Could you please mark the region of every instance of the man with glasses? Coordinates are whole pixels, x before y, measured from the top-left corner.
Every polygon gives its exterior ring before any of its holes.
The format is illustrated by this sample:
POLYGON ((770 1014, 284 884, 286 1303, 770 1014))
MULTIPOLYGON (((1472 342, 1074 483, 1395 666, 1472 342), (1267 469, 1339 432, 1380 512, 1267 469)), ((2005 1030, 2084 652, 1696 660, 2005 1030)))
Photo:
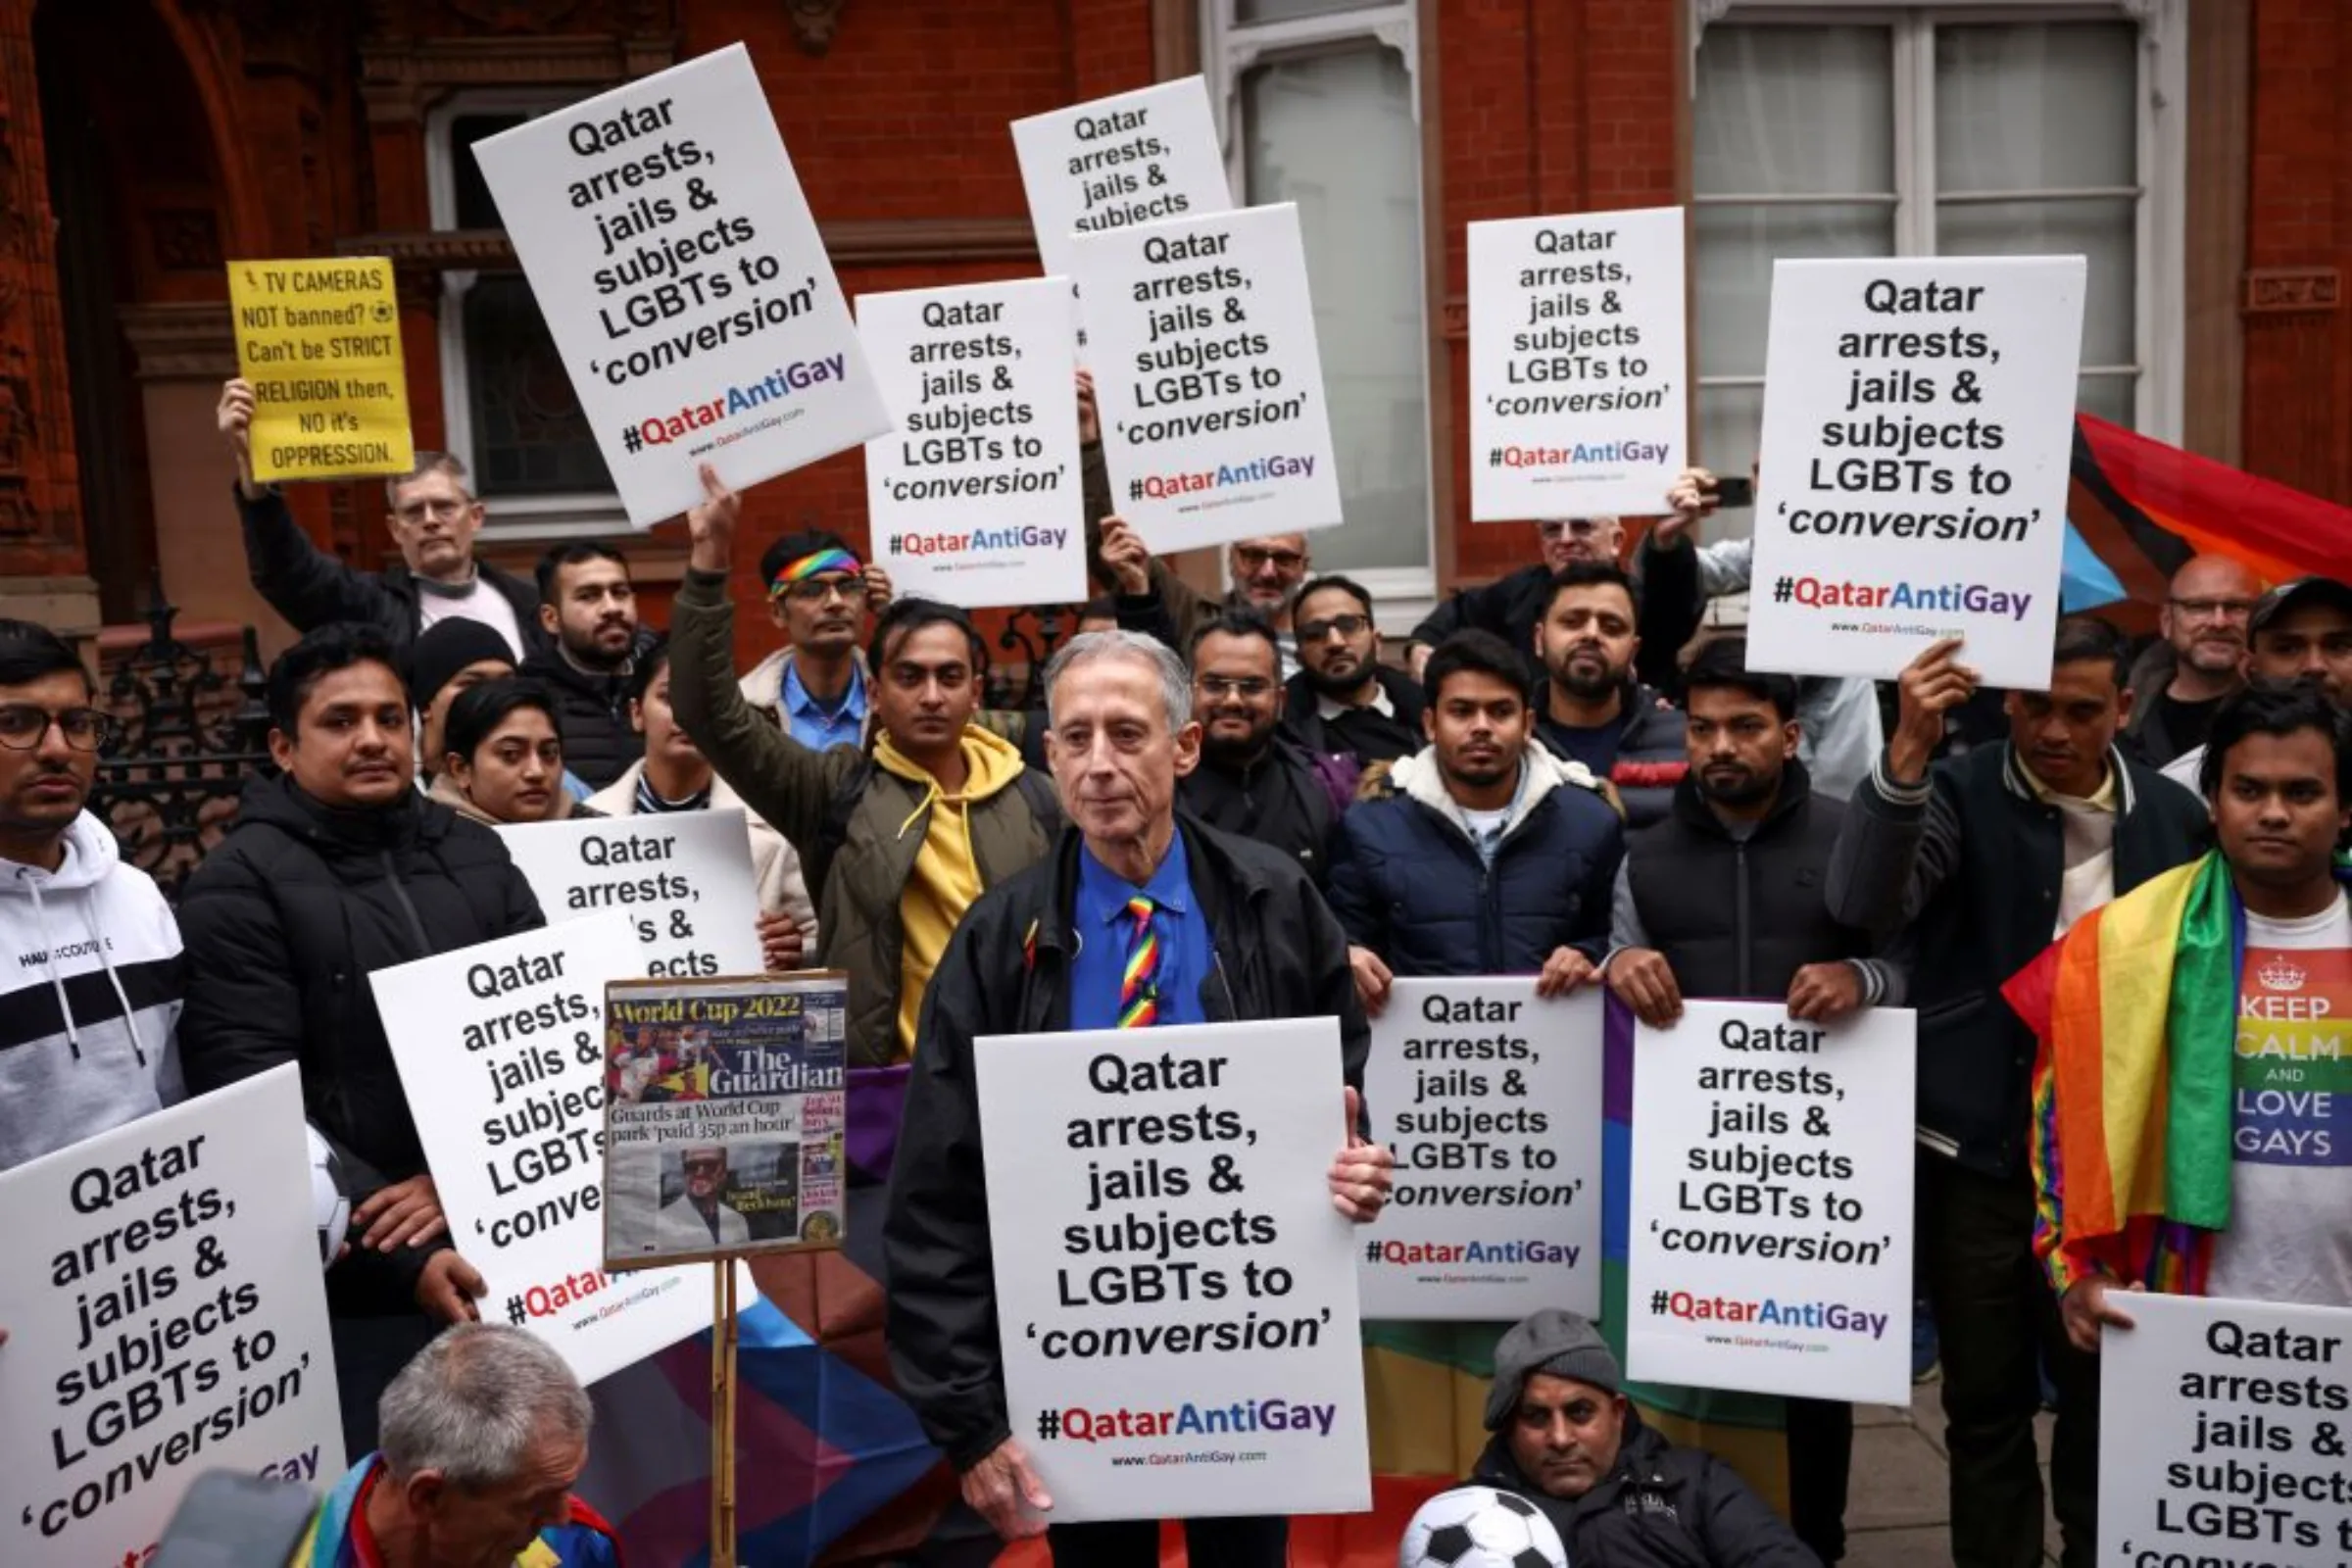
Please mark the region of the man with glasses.
MULTIPOLYGON (((1531 675, 1541 679, 1543 671, 1534 651, 1536 631, 1549 602, 1554 577, 1577 564, 1618 565, 1624 549, 1624 528, 1620 517, 1601 516, 1544 519, 1537 523, 1543 559, 1485 585, 1462 589, 1442 603, 1411 631, 1406 650, 1409 670, 1419 679, 1432 649, 1457 632, 1470 628, 1488 631, 1528 655, 1531 675)), ((1675 656, 1689 635, 1667 636, 1654 621, 1650 597, 1644 594, 1639 635, 1641 651, 1639 678, 1654 687, 1671 686, 1675 656)))
POLYGON ((2202 745, 2216 709, 2245 685, 2250 614, 2262 588, 2259 579, 2244 564, 2226 556, 2207 555, 2194 558, 2174 573, 2159 620, 2160 639, 2133 664, 2130 683, 2135 706, 2126 730, 2148 764, 2159 768, 2202 745))
POLYGON ((1265 844, 1289 857, 1320 884, 1326 865, 1330 838, 1347 802, 1346 792, 1328 787, 1311 755, 1279 728, 1283 700, 1274 631, 1265 617, 1254 611, 1226 608, 1195 629, 1189 649, 1193 675, 1193 718, 1201 728, 1200 763, 1178 784, 1178 805, 1212 827, 1265 844))
POLYGON ((1423 698, 1417 683, 1380 661, 1380 639, 1369 592, 1350 578, 1329 573, 1304 583, 1296 598, 1296 621, 1300 670, 1286 683, 1286 724, 1317 756, 1350 758, 1359 769, 1420 751, 1423 698))
POLYGON ((235 494, 241 515, 251 580, 267 602, 300 633, 339 620, 371 625, 400 649, 436 622, 457 616, 480 621, 500 633, 519 661, 542 647, 536 585, 474 559, 474 544, 484 522, 484 508, 466 489, 465 466, 449 454, 419 452, 412 472, 387 479, 388 524, 403 561, 379 573, 358 569, 314 545, 293 518, 280 490, 254 480, 249 433, 257 400, 250 382, 235 377, 224 384, 217 415, 219 427, 236 462, 235 494))
POLYGON ((0 618, 0 1171, 156 1111, 183 1095, 175 1038, 182 1001, 181 939, 172 915, 148 874, 121 861, 114 832, 84 808, 113 720, 95 708, 93 683, 71 648, 46 627, 0 618))
POLYGON ((1234 586, 1221 602, 1201 599, 1158 560, 1129 524, 1113 514, 1102 517, 1101 559, 1117 591, 1118 625, 1150 635, 1171 647, 1181 647, 1221 609, 1250 610, 1262 615, 1275 635, 1281 677, 1286 681, 1298 673, 1300 662, 1294 627, 1295 597, 1312 563, 1305 534, 1292 533, 1236 540, 1229 548, 1228 566, 1234 586))
POLYGON ((840 536, 824 530, 804 530, 780 536, 761 556, 760 580, 766 585, 769 621, 785 633, 789 645, 767 656, 741 679, 744 700, 768 713, 803 746, 819 751, 838 745, 859 746, 865 738, 869 712, 867 675, 858 652, 868 613, 879 614, 892 599, 890 581, 880 566, 863 564, 840 536))
MULTIPOLYGON (((2256 681, 2305 684, 2318 690, 2341 711, 2352 702, 2352 586, 2337 579, 2314 575, 2290 580, 2262 594, 2248 612, 2249 674, 2256 681)), ((2201 794, 2206 747, 2201 743, 2162 766, 2165 777, 2201 794)))

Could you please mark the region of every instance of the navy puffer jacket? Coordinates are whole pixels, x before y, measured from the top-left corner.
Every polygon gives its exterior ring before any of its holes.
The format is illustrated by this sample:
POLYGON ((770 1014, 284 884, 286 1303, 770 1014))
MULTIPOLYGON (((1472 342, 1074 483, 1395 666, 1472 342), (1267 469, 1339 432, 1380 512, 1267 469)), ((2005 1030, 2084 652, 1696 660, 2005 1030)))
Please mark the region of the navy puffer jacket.
POLYGON ((1397 761, 1381 786, 1388 793, 1361 801, 1344 817, 1335 847, 1326 895, 1352 945, 1371 949, 1400 977, 1532 974, 1560 946, 1575 946, 1598 962, 1606 948, 1612 885, 1625 848, 1621 818, 1584 770, 1533 743, 1524 754, 1525 781, 1508 816, 1491 868, 1482 858, 1460 810, 1446 792, 1432 750, 1397 761))

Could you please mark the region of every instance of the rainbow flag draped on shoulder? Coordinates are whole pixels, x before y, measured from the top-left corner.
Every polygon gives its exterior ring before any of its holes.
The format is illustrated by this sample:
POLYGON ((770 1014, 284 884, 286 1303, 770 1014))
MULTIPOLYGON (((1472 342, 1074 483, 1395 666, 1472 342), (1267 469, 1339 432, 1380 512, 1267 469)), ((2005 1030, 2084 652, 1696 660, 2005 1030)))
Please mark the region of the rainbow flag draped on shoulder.
POLYGON ((2086 1274, 2099 1273, 2168 1294, 2202 1295, 2215 1234, 2228 1223, 2233 1152, 2231 1084, 2246 920, 2224 860, 2213 853, 2156 877, 2081 921, 2003 987, 2003 995, 2039 1040, 2034 1086, 2032 1156, 2037 1189, 2035 1249, 2060 1292, 2086 1274))

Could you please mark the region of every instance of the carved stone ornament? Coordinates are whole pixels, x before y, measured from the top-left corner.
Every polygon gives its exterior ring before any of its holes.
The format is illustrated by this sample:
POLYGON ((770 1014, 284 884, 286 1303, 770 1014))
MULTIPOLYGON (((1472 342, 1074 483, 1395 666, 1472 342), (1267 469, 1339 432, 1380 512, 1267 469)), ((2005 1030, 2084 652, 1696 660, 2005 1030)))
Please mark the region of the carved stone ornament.
POLYGON ((838 26, 839 15, 847 0, 788 0, 788 15, 796 40, 804 52, 820 58, 828 52, 838 26))

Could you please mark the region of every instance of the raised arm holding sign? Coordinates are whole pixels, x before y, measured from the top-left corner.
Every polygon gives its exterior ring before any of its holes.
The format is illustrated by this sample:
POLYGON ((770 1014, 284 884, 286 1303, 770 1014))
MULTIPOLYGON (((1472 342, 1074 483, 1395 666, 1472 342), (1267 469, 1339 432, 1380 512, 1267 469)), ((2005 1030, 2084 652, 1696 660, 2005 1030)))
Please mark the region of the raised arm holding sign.
POLYGON ((747 50, 739 42, 478 142, 473 150, 633 525, 646 527, 684 512, 699 496, 694 460, 719 454, 738 486, 793 469, 890 428, 813 220, 747 50))

